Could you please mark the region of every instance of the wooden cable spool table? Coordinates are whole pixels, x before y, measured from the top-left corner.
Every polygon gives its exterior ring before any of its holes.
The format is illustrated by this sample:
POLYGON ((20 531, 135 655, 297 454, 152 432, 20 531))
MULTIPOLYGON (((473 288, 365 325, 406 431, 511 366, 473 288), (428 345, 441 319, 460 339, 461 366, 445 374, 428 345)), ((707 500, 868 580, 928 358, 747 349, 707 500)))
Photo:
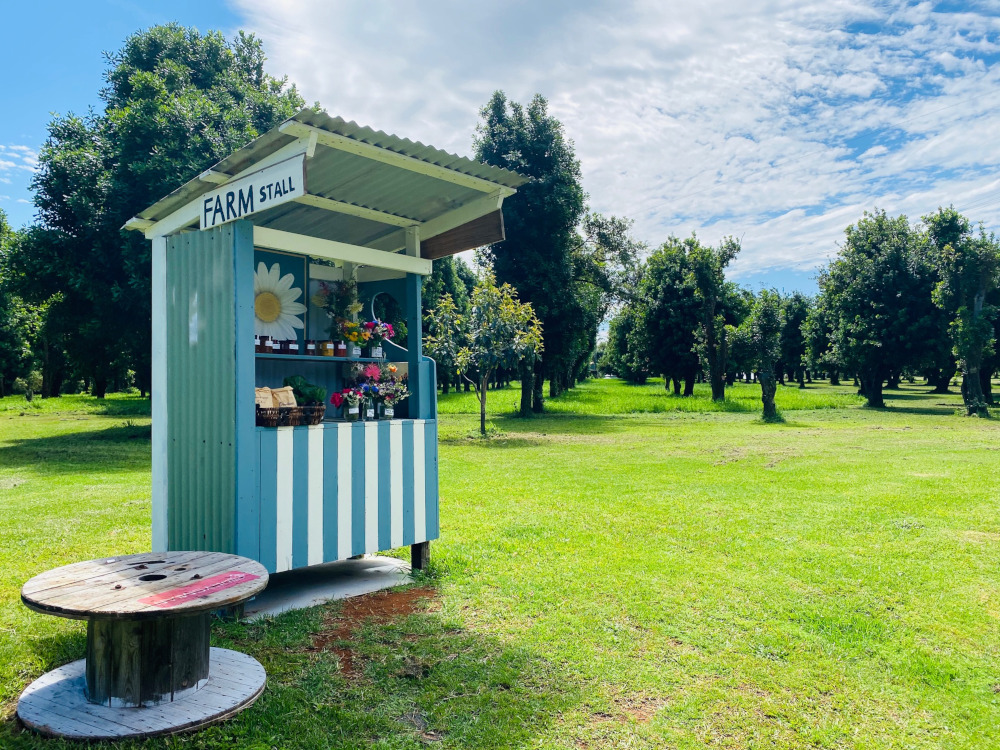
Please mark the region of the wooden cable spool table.
POLYGON ((24 724, 42 734, 88 740, 145 737, 191 730, 228 718, 252 704, 263 691, 266 680, 264 669, 254 658, 232 650, 210 647, 211 612, 236 606, 265 589, 268 581, 267 569, 255 561, 234 555, 208 552, 146 553, 88 561, 57 568, 32 578, 22 588, 21 601, 35 612, 88 621, 86 658, 51 671, 28 686, 19 699, 17 712, 24 724))

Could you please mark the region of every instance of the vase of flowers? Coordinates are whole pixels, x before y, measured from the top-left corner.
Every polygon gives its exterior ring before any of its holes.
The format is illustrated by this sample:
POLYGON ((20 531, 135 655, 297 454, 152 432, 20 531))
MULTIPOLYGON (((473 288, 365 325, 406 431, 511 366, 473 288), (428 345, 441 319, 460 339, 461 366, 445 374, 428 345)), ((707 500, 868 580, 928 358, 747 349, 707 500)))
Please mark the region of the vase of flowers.
POLYGON ((361 324, 362 336, 369 349, 369 357, 376 358, 382 359, 383 355, 382 343, 391 340, 394 335, 394 330, 392 325, 377 319, 361 324))
POLYGON ((383 398, 383 411, 385 418, 390 419, 395 418, 395 409, 397 405, 406 399, 409 395, 407 378, 396 378, 397 367, 389 364, 386 368, 386 374, 380 385, 380 392, 383 398))
POLYGON ((346 388, 341 391, 333 394, 330 400, 336 409, 343 407, 343 418, 349 422, 354 422, 358 421, 360 417, 362 396, 358 390, 353 388, 346 388))

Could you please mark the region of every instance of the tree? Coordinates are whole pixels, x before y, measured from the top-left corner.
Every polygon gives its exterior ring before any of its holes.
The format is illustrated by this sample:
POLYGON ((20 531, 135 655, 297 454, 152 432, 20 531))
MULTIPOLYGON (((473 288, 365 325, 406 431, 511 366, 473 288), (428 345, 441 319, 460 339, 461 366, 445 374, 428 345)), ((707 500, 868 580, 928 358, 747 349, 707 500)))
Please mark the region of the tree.
POLYGON ((585 339, 579 332, 592 326, 595 337, 599 316, 586 306, 594 300, 582 292, 573 275, 580 269, 573 259, 574 250, 580 246, 575 230, 584 216, 586 197, 582 187, 579 163, 559 121, 548 113, 546 100, 537 94, 527 107, 508 100, 503 91, 496 91, 480 113, 481 120, 474 139, 475 157, 486 163, 514 170, 530 178, 504 205, 506 239, 489 247, 485 252, 499 281, 513 286, 521 300, 531 304, 544 329, 545 360, 539 361, 530 377, 522 373, 522 389, 529 389, 533 411, 542 411, 542 379, 550 378, 550 393, 557 394, 579 358, 585 339))
POLYGON ((687 248, 695 239, 682 240, 672 236, 651 254, 643 267, 634 304, 638 306, 647 347, 649 369, 664 376, 666 388, 673 381, 675 393, 680 394, 680 382, 684 380, 684 396, 693 395, 694 380, 698 369, 698 357, 695 350, 700 305, 689 266, 687 248))
POLYGON ((648 354, 651 350, 642 318, 637 305, 625 306, 610 322, 608 338, 600 364, 601 369, 612 373, 633 384, 644 384, 651 373, 649 358, 648 354))
POLYGON ((883 382, 890 373, 917 364, 926 358, 925 342, 933 338, 938 319, 930 296, 934 283, 933 269, 923 262, 917 250, 920 235, 911 228, 905 216, 890 218, 884 211, 876 210, 847 228, 845 244, 820 281, 830 319, 830 339, 835 359, 845 371, 858 374, 862 393, 870 407, 884 408, 883 382))
POLYGON ((781 332, 780 359, 781 367, 790 380, 797 380, 800 388, 805 388, 805 379, 804 374, 807 345, 803 327, 808 317, 812 304, 810 299, 799 292, 795 292, 782 300, 784 326, 781 332))
POLYGON ((727 285, 723 271, 740 250, 739 242, 731 237, 722 241, 717 248, 703 246, 693 235, 687 247, 690 280, 693 285, 698 308, 698 321, 702 348, 708 368, 713 401, 725 400, 725 371, 727 359, 727 342, 724 317, 721 313, 720 304, 731 290, 727 285))
POLYGON ((464 316, 454 301, 451 294, 446 292, 438 301, 437 306, 426 315, 428 335, 425 341, 425 350, 436 362, 440 379, 444 386, 444 392, 448 393, 448 385, 458 372, 459 353, 465 344, 464 316))
POLYGON ((148 389, 150 360, 150 243, 120 227, 144 208, 297 111, 303 103, 295 89, 263 72, 264 55, 260 40, 242 33, 230 43, 218 31, 205 34, 173 24, 153 27, 130 36, 120 51, 108 56, 103 114, 57 116, 49 126, 49 136, 39 155, 39 169, 33 181, 40 225, 31 230, 12 261, 18 279, 31 293, 24 296, 37 305, 61 293, 61 311, 77 333, 67 341, 67 350, 82 373, 94 380, 94 394, 102 397, 115 368, 134 368, 141 389, 148 389))
POLYGON ((5 268, 7 256, 17 241, 18 235, 12 230, 7 221, 6 214, 0 209, 0 398, 6 395, 8 387, 14 380, 27 375, 31 364, 31 352, 29 344, 29 332, 32 312, 12 290, 5 268))
MULTIPOLYGON (((808 311, 802 330, 805 344, 805 361, 808 367, 814 372, 825 372, 830 381, 831 385, 839 385, 839 366, 834 357, 831 346, 831 325, 830 314, 827 308, 827 299, 825 295, 820 294, 808 311)), ((819 278, 820 287, 824 285, 823 279, 826 271, 821 271, 819 278)))
POLYGON ((787 326, 786 315, 789 308, 776 290, 762 289, 755 300, 748 318, 736 330, 736 338, 747 351, 750 364, 756 373, 761 388, 763 411, 763 420, 768 421, 777 421, 779 417, 775 404, 776 382, 776 369, 782 356, 782 335, 787 326))
POLYGON ((947 314, 954 353, 963 374, 962 393, 967 415, 989 416, 980 378, 984 358, 992 355, 994 343, 994 320, 998 309, 987 303, 987 295, 998 286, 1000 271, 1000 246, 993 235, 987 236, 981 226, 978 236, 974 234, 968 219, 951 207, 938 209, 937 213, 923 217, 939 278, 933 292, 934 303, 947 314))
POLYGON ((499 367, 514 368, 526 357, 537 357, 543 349, 542 327, 530 304, 520 302, 513 287, 508 284, 498 286, 492 272, 485 272, 473 292, 470 301, 470 309, 464 325, 468 342, 457 353, 457 367, 464 376, 472 369, 476 370, 477 379, 473 381, 480 404, 480 428, 482 436, 486 436, 486 408, 488 387, 492 373, 499 367))

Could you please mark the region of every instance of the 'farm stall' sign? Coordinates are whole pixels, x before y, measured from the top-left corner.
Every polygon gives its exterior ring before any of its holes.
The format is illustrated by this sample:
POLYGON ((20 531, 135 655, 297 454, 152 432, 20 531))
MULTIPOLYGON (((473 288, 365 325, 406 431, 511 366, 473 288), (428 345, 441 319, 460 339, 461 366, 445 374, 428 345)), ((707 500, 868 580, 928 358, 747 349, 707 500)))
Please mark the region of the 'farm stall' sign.
POLYGON ((305 195, 305 153, 278 163, 229 183, 201 197, 200 228, 204 230, 251 215, 305 195))

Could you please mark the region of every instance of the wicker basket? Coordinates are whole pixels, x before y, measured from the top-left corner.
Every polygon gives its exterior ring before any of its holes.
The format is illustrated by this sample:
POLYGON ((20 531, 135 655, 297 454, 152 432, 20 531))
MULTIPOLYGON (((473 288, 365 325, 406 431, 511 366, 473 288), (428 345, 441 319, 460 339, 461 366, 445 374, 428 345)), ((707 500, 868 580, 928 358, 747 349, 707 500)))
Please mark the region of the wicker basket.
POLYGON ((266 427, 278 427, 281 423, 282 416, 280 408, 262 408, 258 406, 256 409, 256 425, 266 427))
POLYGON ((301 407, 303 414, 303 419, 302 423, 308 425, 316 425, 321 423, 325 417, 326 408, 325 404, 306 405, 301 407))
POLYGON ((283 426, 299 426, 305 423, 303 417, 303 407, 296 406, 292 407, 279 407, 281 414, 281 420, 280 424, 283 426))

